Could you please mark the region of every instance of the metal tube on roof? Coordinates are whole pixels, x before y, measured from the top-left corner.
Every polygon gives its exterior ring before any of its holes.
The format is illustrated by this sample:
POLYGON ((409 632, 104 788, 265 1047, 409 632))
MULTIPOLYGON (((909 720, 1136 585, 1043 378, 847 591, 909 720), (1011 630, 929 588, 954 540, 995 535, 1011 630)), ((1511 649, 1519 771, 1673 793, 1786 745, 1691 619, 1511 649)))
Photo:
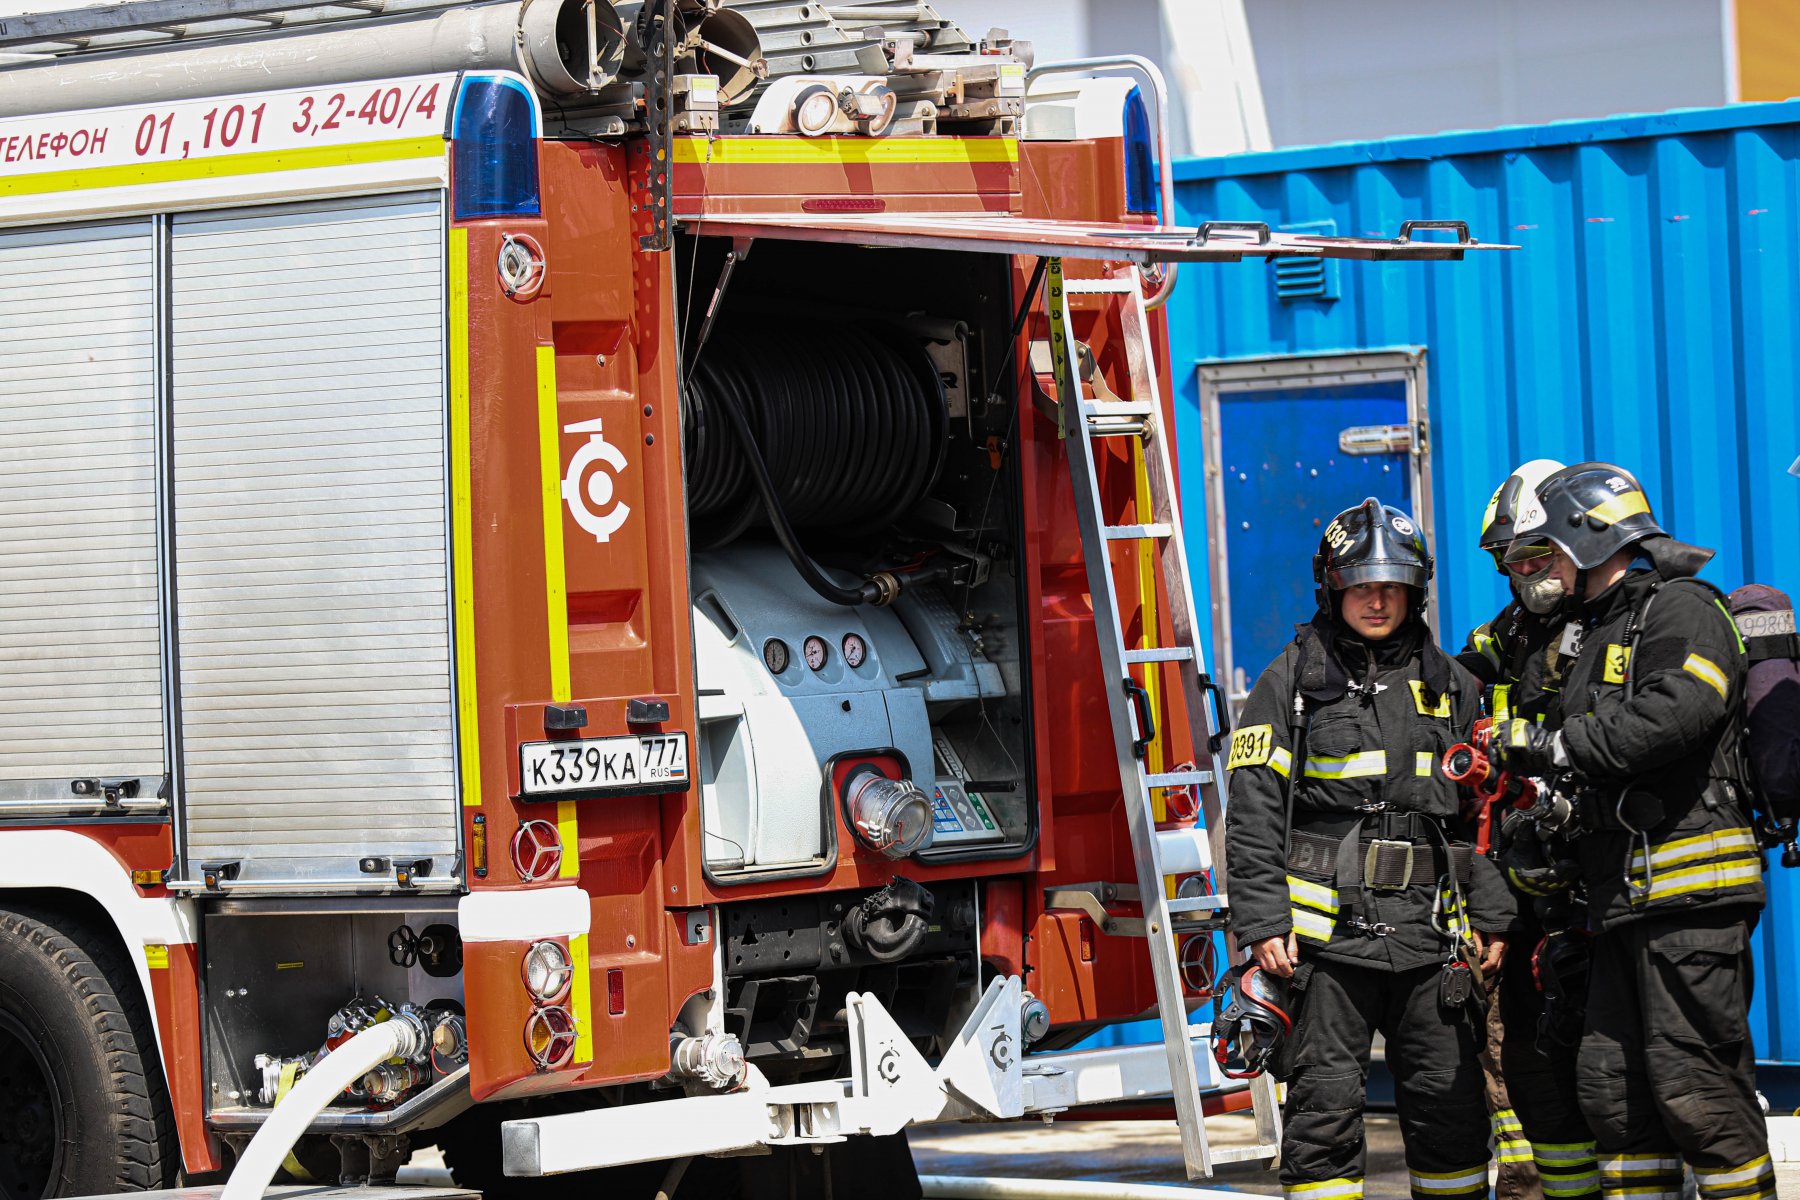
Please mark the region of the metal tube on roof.
MULTIPOLYGON (((319 86, 401 76, 473 69, 520 71, 548 96, 574 96, 598 89, 613 80, 624 51, 622 31, 616 20, 595 22, 600 46, 587 46, 588 23, 582 0, 500 0, 392 17, 367 17, 293 29, 70 55, 15 65, 0 73, 0 117, 40 114, 148 102, 164 102, 284 87, 319 86), (570 62, 561 48, 573 46, 570 62)), ((610 16, 606 0, 592 0, 610 16)))

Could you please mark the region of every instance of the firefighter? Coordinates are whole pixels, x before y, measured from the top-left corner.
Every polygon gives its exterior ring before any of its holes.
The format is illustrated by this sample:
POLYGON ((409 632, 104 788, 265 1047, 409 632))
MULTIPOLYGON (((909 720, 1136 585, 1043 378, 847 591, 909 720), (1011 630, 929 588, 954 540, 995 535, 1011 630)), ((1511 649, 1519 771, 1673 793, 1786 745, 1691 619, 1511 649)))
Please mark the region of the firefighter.
POLYGON ((1473 725, 1481 699, 1477 682, 1435 645, 1423 618, 1433 562, 1409 516, 1372 498, 1330 521, 1312 564, 1319 611, 1256 683, 1231 742, 1226 839, 1234 934, 1262 969, 1289 979, 1297 1026, 1271 1069, 1288 1082, 1281 1174, 1286 1195, 1313 1200, 1352 1200, 1362 1195, 1365 1149, 1362 1115, 1373 1034, 1384 1033, 1415 1200, 1461 1200, 1488 1194, 1488 1121, 1477 1057, 1485 998, 1477 972, 1498 967, 1513 918, 1511 898, 1490 861, 1473 853, 1456 786, 1441 774, 1440 757, 1473 725))
POLYGON ((1510 560, 1548 551, 1549 569, 1565 589, 1580 636, 1579 654, 1564 683, 1564 720, 1559 731, 1517 717, 1496 729, 1495 745, 1503 767, 1536 776, 1571 770, 1589 786, 1581 795, 1579 854, 1593 940, 1587 1017, 1578 1059, 1578 1096, 1598 1146, 1601 1187, 1607 1197, 1678 1200, 1684 1159, 1693 1167, 1701 1200, 1773 1200, 1775 1187, 1765 1125, 1754 1088, 1754 1051, 1747 1019, 1752 987, 1749 936, 1764 900, 1761 857, 1745 793, 1740 716, 1745 670, 1743 647, 1715 589, 1692 578, 1712 552, 1675 541, 1657 524, 1641 486, 1612 464, 1584 462, 1550 476, 1524 511, 1510 560))
MULTIPOLYGON (((1567 949, 1585 949, 1586 933, 1570 892, 1575 870, 1564 838, 1539 838, 1514 814, 1493 814, 1503 822, 1495 858, 1514 893, 1521 920, 1489 1011, 1488 1036, 1482 1059, 1499 1170, 1495 1191, 1500 1200, 1593 1200, 1599 1189, 1594 1143, 1585 1130, 1576 1095, 1574 1059, 1580 1013, 1546 1012, 1546 997, 1539 985, 1539 962, 1566 964, 1567 949)), ((1497 722, 1520 716, 1552 730, 1560 725, 1560 687, 1573 658, 1563 637, 1562 588, 1542 555, 1505 563, 1503 559, 1513 540, 1520 500, 1534 496, 1537 485, 1565 464, 1541 458, 1521 465, 1498 487, 1485 511, 1478 544, 1508 581, 1513 597, 1499 614, 1473 631, 1458 659, 1487 689, 1489 715, 1497 722)))

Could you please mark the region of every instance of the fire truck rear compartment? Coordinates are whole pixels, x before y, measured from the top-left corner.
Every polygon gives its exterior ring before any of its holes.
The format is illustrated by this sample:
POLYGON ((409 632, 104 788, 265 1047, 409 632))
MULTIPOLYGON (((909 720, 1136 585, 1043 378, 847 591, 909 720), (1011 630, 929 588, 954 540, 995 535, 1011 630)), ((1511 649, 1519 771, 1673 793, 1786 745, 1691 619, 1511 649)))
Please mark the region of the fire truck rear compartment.
POLYGON ((846 757, 885 752, 930 808, 930 845, 909 855, 920 861, 1016 856, 1028 848, 1036 829, 1027 728, 1029 684, 1023 626, 1017 468, 1007 449, 1013 424, 1009 261, 1001 256, 879 250, 799 242, 757 242, 718 292, 727 246, 715 239, 689 239, 676 248, 689 280, 680 305, 691 313, 684 440, 693 548, 692 576, 706 867, 719 885, 825 872, 860 847, 839 845, 838 828, 860 829, 832 767, 846 757), (854 603, 857 588, 895 589, 876 603, 854 603), (716 307, 702 341, 700 313, 716 307))
MULTIPOLYGON (((368 1025, 390 1019, 415 1019, 437 1040, 411 1063, 390 1063, 362 1079, 341 1102, 355 1109, 384 1108, 462 1070, 467 1058, 461 947, 453 904, 407 910, 390 901, 364 899, 355 901, 230 902, 204 915, 207 1068, 212 1116, 226 1130, 236 1129, 232 1110, 266 1110, 333 1047, 368 1025)), ((441 1110, 405 1113, 404 1126, 430 1125, 453 1114, 454 1106, 441 1110)), ((459 1101, 467 1091, 447 1083, 442 1096, 459 1101)))

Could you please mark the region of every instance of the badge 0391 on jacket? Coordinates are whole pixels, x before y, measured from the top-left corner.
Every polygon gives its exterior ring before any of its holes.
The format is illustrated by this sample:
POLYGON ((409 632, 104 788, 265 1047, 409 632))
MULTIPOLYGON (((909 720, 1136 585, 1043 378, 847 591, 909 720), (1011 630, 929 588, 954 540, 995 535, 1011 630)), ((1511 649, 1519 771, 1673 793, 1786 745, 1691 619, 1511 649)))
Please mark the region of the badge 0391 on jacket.
MULTIPOLYGON (((1360 1197, 1364 1170, 1362 1111, 1371 1044, 1377 1030, 1387 1035, 1390 1057, 1418 1068, 1397 1073, 1397 1098, 1414 1196, 1421 1200, 1455 1200, 1486 1195, 1489 1124, 1475 1059, 1484 993, 1472 965, 1482 933, 1504 934, 1515 920, 1512 900, 1493 865, 1473 852, 1457 789, 1436 766, 1445 750, 1466 735, 1480 708, 1479 684, 1432 643, 1423 618, 1433 563, 1409 515, 1371 499, 1328 522, 1312 564, 1319 610, 1253 687, 1232 742, 1226 840, 1235 935, 1253 950, 1258 970, 1287 978, 1294 1030, 1271 1060, 1271 1071, 1289 1082, 1281 1179, 1290 1196, 1360 1197)), ((1498 940, 1487 949, 1486 966, 1498 964, 1498 940)))

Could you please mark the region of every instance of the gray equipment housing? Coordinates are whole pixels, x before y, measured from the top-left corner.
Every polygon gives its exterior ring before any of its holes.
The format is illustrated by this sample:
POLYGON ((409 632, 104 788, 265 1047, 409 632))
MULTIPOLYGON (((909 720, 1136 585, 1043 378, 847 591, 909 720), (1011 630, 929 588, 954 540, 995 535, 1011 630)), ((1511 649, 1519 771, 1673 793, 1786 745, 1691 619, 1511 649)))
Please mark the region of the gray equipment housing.
POLYGON ((948 603, 930 589, 907 590, 891 608, 835 606, 807 588, 779 547, 747 542, 694 556, 691 581, 700 724, 699 749, 706 866, 717 877, 828 870, 837 848, 827 765, 839 755, 890 749, 903 755, 916 785, 934 800, 937 846, 1001 841, 1003 834, 981 795, 966 793, 953 752, 935 733, 934 713, 1006 696, 1001 668, 977 654, 948 603), (764 650, 775 640, 787 649, 784 670, 772 672, 764 650), (854 636, 867 648, 861 664, 849 666, 844 647, 854 636), (807 661, 806 646, 815 637, 826 651, 816 668, 807 661))

